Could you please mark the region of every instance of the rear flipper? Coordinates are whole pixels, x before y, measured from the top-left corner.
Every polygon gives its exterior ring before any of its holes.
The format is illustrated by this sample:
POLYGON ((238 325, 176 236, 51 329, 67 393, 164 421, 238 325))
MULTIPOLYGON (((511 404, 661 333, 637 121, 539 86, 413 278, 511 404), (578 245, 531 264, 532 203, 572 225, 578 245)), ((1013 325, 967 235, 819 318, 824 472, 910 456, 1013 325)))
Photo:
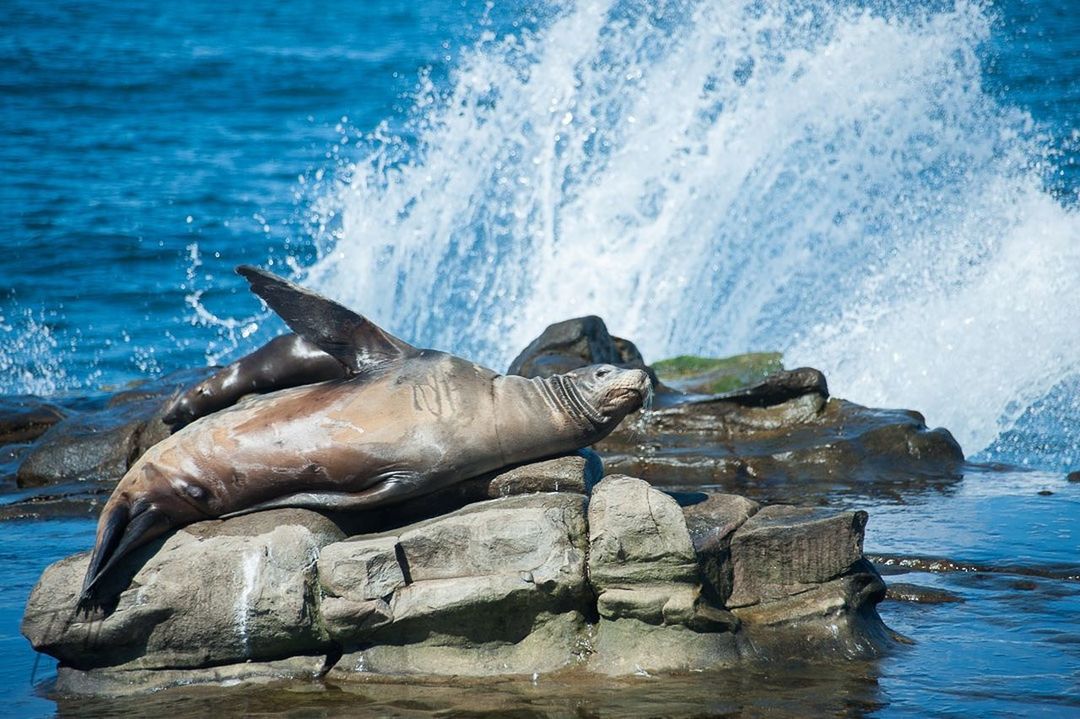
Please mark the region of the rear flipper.
POLYGON ((250 354, 245 356, 178 396, 166 410, 163 421, 175 431, 194 420, 233 405, 245 394, 262 393, 344 377, 347 373, 340 362, 296 334, 286 334, 272 340, 250 354))

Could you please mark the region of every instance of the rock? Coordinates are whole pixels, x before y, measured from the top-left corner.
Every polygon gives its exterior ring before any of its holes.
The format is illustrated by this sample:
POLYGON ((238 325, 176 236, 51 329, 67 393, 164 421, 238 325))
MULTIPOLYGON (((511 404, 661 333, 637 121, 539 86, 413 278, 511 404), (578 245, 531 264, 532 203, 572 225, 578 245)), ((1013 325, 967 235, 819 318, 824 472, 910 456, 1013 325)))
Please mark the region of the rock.
POLYGON ((652 366, 662 382, 673 390, 689 394, 710 395, 732 391, 755 384, 772 374, 783 370, 781 353, 772 352, 757 352, 722 358, 714 358, 684 355, 656 362, 652 366))
MULTIPOLYGON (((535 492, 482 501, 437 517, 380 532, 347 537, 343 528, 386 523, 385 517, 335 518, 304 510, 278 510, 191 525, 136 551, 102 589, 119 599, 90 618, 73 611, 88 559, 87 552, 49 566, 31 594, 21 629, 37 649, 60 659, 57 688, 59 692, 132 693, 179 683, 253 681, 324 674, 338 680, 377 676, 380 681, 409 681, 409 677, 527 675, 582 668, 608 674, 706 670, 750 659, 874 656, 892 641, 873 608, 885 592, 879 576, 860 554, 863 513, 834 513, 790 507, 766 507, 733 495, 704 496, 683 509, 673 498, 635 478, 610 475, 595 486, 587 511, 585 495, 569 492, 535 492)), ((587 463, 579 457, 508 472, 500 486, 533 489, 548 486, 537 477, 579 477, 587 463)))
POLYGON ((321 588, 326 596, 345 598, 360 602, 390 596, 398 589, 406 585, 403 567, 397 555, 399 543, 398 538, 392 536, 380 538, 365 538, 331 544, 323 549, 318 560, 318 571, 321 588))
POLYGON ((805 367, 793 370, 782 370, 771 374, 762 380, 751 385, 713 396, 709 401, 721 401, 730 402, 742 407, 772 407, 808 395, 816 395, 825 401, 829 396, 825 375, 818 370, 805 367))
POLYGON ((124 588, 114 609, 105 616, 75 615, 75 605, 90 554, 84 552, 49 566, 30 594, 21 630, 36 648, 58 658, 64 666, 82 670, 104 667, 123 670, 200 668, 218 664, 270 660, 322 651, 328 646, 328 636, 318 620, 316 560, 321 547, 341 539, 343 534, 333 522, 313 511, 292 509, 261 512, 224 521, 210 521, 193 524, 135 552, 126 572, 118 572, 108 584, 124 588))
POLYGON ((0 396, 0 446, 15 443, 25 443, 35 439, 64 418, 65 412, 59 407, 32 395, 0 396))
POLYGON ((862 558, 863 535, 867 519, 866 511, 838 512, 833 510, 775 505, 760 510, 737 530, 731 540, 732 590, 727 602, 727 607, 741 607, 798 594, 840 576, 862 558))
MULTIPOLYGON (((280 683, 285 679, 310 681, 324 674, 326 660, 322 655, 310 656, 298 656, 262 662, 251 661, 237 664, 199 668, 179 668, 130 669, 120 672, 109 669, 96 669, 82 670, 64 666, 57 667, 56 686, 63 694, 55 698, 59 705, 68 704, 69 708, 64 714, 77 714, 85 710, 85 695, 117 698, 150 693, 169 688, 206 684, 228 687, 242 683, 246 685, 280 683)), ((110 704, 107 715, 117 716, 146 714, 145 706, 131 706, 129 712, 116 711, 110 704)), ((132 697, 129 701, 145 701, 138 697, 132 697)))
POLYGON ((646 366, 639 351, 633 343, 627 340, 611 336, 603 320, 595 316, 586 316, 563 321, 549 326, 512 361, 507 373, 530 377, 547 377, 592 364, 610 364, 647 371, 656 385, 657 379, 651 368, 646 366))
POLYGON ((733 575, 730 547, 732 537, 737 529, 758 511, 759 504, 739 495, 711 494, 705 501, 683 509, 684 517, 692 540, 705 593, 711 603, 717 606, 726 606, 732 591, 733 575))
POLYGON ((17 472, 17 482, 20 487, 40 486, 73 481, 101 482, 118 480, 145 448, 141 436, 158 403, 153 400, 143 400, 118 405, 95 413, 75 416, 55 425, 44 434, 24 458, 17 472))
POLYGON ((173 392, 208 373, 208 369, 179 371, 156 380, 139 384, 135 388, 112 395, 103 408, 74 413, 50 427, 25 455, 16 475, 19 487, 34 487, 75 481, 106 483, 117 481, 143 452, 170 433, 161 419, 165 404, 173 392))
POLYGON ((487 481, 486 493, 489 498, 543 492, 567 492, 581 494, 588 494, 594 484, 601 480, 603 473, 603 466, 599 456, 590 450, 583 450, 581 454, 562 457, 527 464, 500 472, 487 481))
MULTIPOLYGON (((603 626, 607 621, 630 620, 648 625, 678 626, 708 632, 731 631, 738 621, 719 606, 710 605, 703 596, 694 547, 681 509, 673 498, 634 478, 609 475, 594 490, 589 509, 589 580, 597 595, 597 610, 603 626)), ((619 651, 633 654, 635 647, 623 646, 619 651)), ((599 662, 607 667, 608 660, 602 657, 599 662)), ((615 646, 608 642, 608 651, 615 651, 615 646)))
POLYGON ((890 497, 941 488, 961 479, 964 457, 953 437, 944 429, 928 430, 921 415, 911 411, 870 409, 839 399, 826 399, 817 390, 769 407, 743 406, 726 400, 682 401, 642 414, 632 426, 625 423, 594 448, 603 456, 607 471, 638 476, 658 486, 690 487, 707 485, 765 502, 825 503, 839 492, 890 497))
POLYGON ((636 478, 615 475, 607 477, 596 486, 589 504, 589 581, 602 594, 607 588, 619 588, 639 584, 674 582, 693 582, 696 578, 696 559, 692 542, 684 520, 682 510, 674 499, 651 487, 648 483, 636 478))
POLYGON ((1071 483, 1075 483, 1080 482, 1080 470, 1071 472, 1067 476, 1067 481, 1071 483))
POLYGON ((891 645, 896 637, 883 623, 873 608, 885 597, 885 584, 869 562, 860 559, 842 575, 829 581, 810 586, 803 591, 777 599, 732 609, 741 622, 741 640, 745 649, 760 657, 767 657, 771 660, 805 660, 808 646, 814 646, 814 657, 851 659, 877 656, 891 645))
POLYGON ((575 454, 517 466, 456 484, 433 493, 385 510, 381 513, 388 524, 396 526, 441 515, 470 503, 501 497, 546 492, 561 492, 587 494, 603 475, 603 462, 593 450, 585 449, 575 454))
POLYGON ((472 675, 548 672, 575 661, 575 649, 588 594, 585 582, 585 530, 584 497, 574 493, 546 493, 508 497, 472 505, 453 513, 382 535, 356 538, 327 546, 319 562, 320 581, 326 593, 355 603, 365 615, 359 622, 324 614, 331 637, 347 649, 337 674, 359 671, 399 674, 449 674, 472 675))
POLYGON ((588 668, 593 671, 611 676, 646 675, 663 672, 687 672, 733 666, 740 661, 740 642, 737 634, 731 631, 699 632, 684 626, 657 626, 630 618, 621 618, 616 620, 599 622, 592 640, 593 653, 590 657, 588 668))
POLYGON ((925 604, 961 603, 965 601, 963 597, 953 592, 939 588, 907 583, 894 583, 888 586, 885 599, 889 600, 925 604))

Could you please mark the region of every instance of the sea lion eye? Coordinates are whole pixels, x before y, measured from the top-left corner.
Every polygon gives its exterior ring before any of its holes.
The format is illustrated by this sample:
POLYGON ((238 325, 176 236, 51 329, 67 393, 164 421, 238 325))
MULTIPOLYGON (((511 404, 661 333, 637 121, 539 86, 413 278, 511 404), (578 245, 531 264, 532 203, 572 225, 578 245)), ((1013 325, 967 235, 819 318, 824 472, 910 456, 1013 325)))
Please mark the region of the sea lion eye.
POLYGON ((612 369, 613 368, 605 366, 606 367, 601 367, 596 370, 596 377, 601 378, 611 373, 612 369))
POLYGON ((203 500, 206 496, 206 491, 202 486, 191 484, 185 484, 183 488, 186 494, 193 499, 198 500, 203 500))

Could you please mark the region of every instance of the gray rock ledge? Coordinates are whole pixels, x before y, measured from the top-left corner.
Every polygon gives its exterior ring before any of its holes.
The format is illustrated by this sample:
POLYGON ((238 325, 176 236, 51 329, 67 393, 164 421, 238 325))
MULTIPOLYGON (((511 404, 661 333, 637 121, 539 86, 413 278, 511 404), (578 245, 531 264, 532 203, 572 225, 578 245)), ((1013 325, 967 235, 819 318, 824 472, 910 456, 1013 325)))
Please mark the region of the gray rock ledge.
POLYGON ((116 606, 93 617, 75 615, 74 605, 89 553, 68 557, 47 568, 29 598, 21 630, 36 649, 59 659, 58 693, 126 695, 183 683, 230 683, 327 675, 334 681, 376 676, 384 680, 439 676, 535 675, 559 671, 597 672, 610 675, 705 669, 756 660, 874 656, 888 647, 892 637, 874 610, 886 587, 861 552, 865 513, 759 505, 735 495, 715 495, 683 509, 668 495, 633 477, 609 476, 594 487, 591 500, 579 491, 590 483, 566 475, 571 466, 586 470, 579 458, 573 465, 552 463, 488 482, 492 492, 523 492, 471 504, 445 515, 370 534, 348 536, 346 524, 307 510, 279 510, 192 525, 142 549, 114 580, 121 590, 116 606), (555 480, 572 491, 529 491, 550 489, 555 480))

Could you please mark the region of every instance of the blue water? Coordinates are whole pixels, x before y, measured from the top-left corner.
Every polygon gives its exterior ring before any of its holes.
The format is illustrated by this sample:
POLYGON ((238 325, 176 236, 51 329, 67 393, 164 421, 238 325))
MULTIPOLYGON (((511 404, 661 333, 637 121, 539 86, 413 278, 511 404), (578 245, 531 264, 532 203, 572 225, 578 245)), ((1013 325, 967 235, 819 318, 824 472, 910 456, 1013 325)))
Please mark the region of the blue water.
MULTIPOLYGON (((970 457, 1041 469, 1058 482, 1048 506, 1058 534, 1026 531, 1041 521, 1028 474, 966 478, 970 491, 1000 484, 1004 493, 968 504, 965 495, 936 497, 932 521, 899 520, 870 543, 912 542, 899 551, 1003 562, 1049 567, 1077 549, 1075 489, 1060 473, 1080 468, 1080 74, 1080 15, 1071 2, 724 0, 720 2, 250 2, 6 2, 0 16, 0 232, 9 248, 0 258, 0 393, 72 394, 240 355, 280 330, 230 272, 237 262, 255 262, 301 278, 413 340, 502 366, 546 324, 591 310, 604 316, 613 331, 636 340, 648 358, 780 348, 789 363, 822 367, 835 394, 871 405, 912 407, 955 433, 970 457)), ((926 636, 910 656, 971 678, 1003 673, 1042 640, 1019 639, 986 671, 935 650, 959 622, 975 644, 1009 604, 995 594, 971 617, 956 607, 896 615, 902 632, 926 636)), ((22 573, 4 592, 2 640, 19 646, 13 623, 30 581, 49 560, 89 543, 89 525, 0 525, 6 565, 22 573), (67 539, 19 554, 25 532, 70 532, 67 539)), ((1076 693, 1076 642, 1049 643, 1061 671, 1022 696, 1076 693)), ((927 691, 901 679, 912 664, 885 664, 895 712, 929 714, 927 691)), ((30 703, 20 679, 32 655, 18 649, 0 664, 4 682, 30 703)), ((1077 616, 1075 596, 1031 620, 1048 632, 1077 616)), ((1015 710, 996 693, 986 708, 965 692, 953 715, 1015 710)))

